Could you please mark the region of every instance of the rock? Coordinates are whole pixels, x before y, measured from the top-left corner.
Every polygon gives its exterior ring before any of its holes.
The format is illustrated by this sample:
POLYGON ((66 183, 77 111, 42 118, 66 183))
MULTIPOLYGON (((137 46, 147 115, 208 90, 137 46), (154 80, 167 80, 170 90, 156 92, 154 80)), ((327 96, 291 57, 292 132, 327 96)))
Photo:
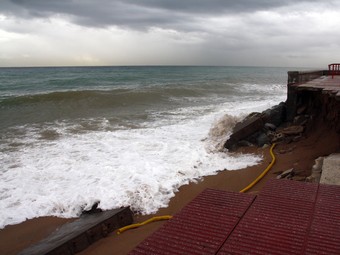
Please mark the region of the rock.
POLYGON ((256 132, 257 132, 263 128, 263 114, 257 113, 253 113, 241 122, 237 123, 233 130, 233 133, 226 142, 224 146, 224 147, 228 149, 232 149, 238 142, 245 139, 256 132))
POLYGON ((275 131, 277 127, 273 124, 271 123, 265 123, 264 127, 268 130, 275 131))
POLYGON ((324 159, 324 157, 319 157, 315 160, 315 164, 313 166, 312 171, 316 171, 321 172, 322 170, 323 163, 324 159))
POLYGON ((285 154, 293 151, 296 147, 297 146, 293 146, 291 147, 286 149, 282 149, 278 151, 280 154, 285 154))
POLYGON ((242 140, 238 142, 237 145, 237 146, 242 147, 248 147, 255 146, 253 144, 248 141, 244 140, 242 140))
POLYGON ((280 133, 276 133, 274 137, 271 142, 273 143, 278 142, 283 140, 285 136, 283 135, 285 134, 280 133))
POLYGON ((302 135, 297 135, 299 136, 295 136, 292 140, 294 142, 300 141, 302 139, 302 135))
POLYGON ((282 130, 281 133, 285 135, 299 135, 304 131, 304 127, 302 126, 291 126, 289 127, 288 127, 282 130))
POLYGON ((276 133, 272 131, 269 131, 265 134, 271 139, 273 139, 276 134, 276 133))
POLYGON ((261 147, 266 144, 270 143, 270 141, 267 135, 263 133, 261 133, 257 138, 257 144, 260 148, 261 147))
POLYGON ((82 214, 92 214, 100 212, 102 212, 102 209, 98 208, 100 202, 98 201, 99 202, 95 202, 90 209, 85 210, 87 209, 84 209, 82 212, 82 214))
POLYGON ((307 176, 309 177, 306 177, 305 181, 310 183, 314 183, 315 181, 315 179, 311 176, 307 176))
MULTIPOLYGON (((266 143, 269 143, 272 138, 267 136, 266 134, 262 134, 265 127, 268 130, 276 130, 277 127, 285 121, 286 113, 286 104, 282 102, 278 105, 271 108, 261 113, 252 113, 247 116, 244 120, 236 124, 229 139, 225 142, 224 147, 230 150, 235 149, 241 140, 246 140, 251 142, 255 144, 256 143, 262 146, 266 143)), ((282 138, 282 134, 274 140, 277 141, 282 138)))
POLYGON ((276 134, 276 133, 272 131, 268 131, 266 134, 269 139, 271 142, 271 144, 273 140, 276 134))
POLYGON ((323 163, 324 158, 322 157, 320 157, 315 160, 315 164, 313 165, 312 170, 311 176, 315 179, 316 182, 319 182, 320 181, 322 169, 323 163))
POLYGON ((314 183, 319 183, 320 181, 322 169, 324 157, 320 157, 315 160, 315 163, 312 168, 312 171, 311 175, 306 178, 306 181, 314 183))
POLYGON ((281 125, 286 119, 286 104, 282 102, 278 105, 274 106, 271 108, 265 111, 264 110, 264 114, 266 115, 266 122, 273 124, 277 127, 281 125))
POLYGON ((293 142, 293 141, 292 137, 288 136, 286 136, 285 140, 284 140, 286 144, 289 144, 293 142))
POLYGON ((294 124, 297 125, 303 126, 306 125, 309 119, 309 115, 298 115, 300 116, 296 116, 293 121, 294 124))
POLYGON ((292 169, 289 169, 285 171, 276 177, 277 179, 281 179, 286 178, 286 179, 291 178, 295 175, 294 170, 294 168, 290 168, 292 169))

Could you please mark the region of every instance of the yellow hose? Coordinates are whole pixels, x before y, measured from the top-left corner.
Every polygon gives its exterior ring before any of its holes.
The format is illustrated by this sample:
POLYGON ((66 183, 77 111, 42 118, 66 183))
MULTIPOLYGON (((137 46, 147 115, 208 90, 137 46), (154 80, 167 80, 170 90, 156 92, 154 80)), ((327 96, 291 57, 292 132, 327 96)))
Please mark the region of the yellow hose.
POLYGON ((257 182, 261 180, 272 167, 274 164, 276 160, 275 156, 273 152, 273 150, 276 145, 275 143, 271 146, 270 150, 270 154, 272 158, 272 160, 271 162, 265 170, 251 183, 246 187, 239 192, 243 193, 247 191, 254 186, 257 182))
POLYGON ((119 234, 127 230, 139 227, 155 221, 166 220, 170 219, 173 217, 170 215, 166 215, 164 216, 157 216, 149 219, 141 223, 137 223, 126 226, 119 229, 118 228, 117 234, 119 234))
MULTIPOLYGON (((170 219, 173 217, 170 215, 166 215, 164 216, 157 216, 149 219, 141 223, 137 223, 126 226, 119 229, 118 228, 117 234, 120 234, 125 231, 130 229, 137 228, 139 227, 155 221, 166 220, 170 219)), ((271 163, 268 166, 255 180, 246 187, 239 192, 243 193, 247 191, 251 188, 260 180, 261 180, 272 167, 274 164, 276 160, 273 150, 276 145, 275 143, 271 146, 270 151, 270 152, 272 159, 271 163)))

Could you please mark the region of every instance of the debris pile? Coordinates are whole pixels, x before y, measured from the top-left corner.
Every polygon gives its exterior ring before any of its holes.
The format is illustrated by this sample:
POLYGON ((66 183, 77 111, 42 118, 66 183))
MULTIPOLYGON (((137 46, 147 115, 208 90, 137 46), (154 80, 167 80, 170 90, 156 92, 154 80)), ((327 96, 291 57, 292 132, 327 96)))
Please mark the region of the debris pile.
POLYGON ((297 115, 292 123, 286 123, 286 106, 283 102, 261 113, 251 113, 242 121, 235 126, 232 134, 226 142, 224 146, 229 150, 233 150, 239 147, 246 146, 256 146, 261 147, 267 144, 282 142, 290 143, 298 141, 303 138, 303 134, 311 117, 305 113, 306 109, 300 109, 297 111, 297 115))

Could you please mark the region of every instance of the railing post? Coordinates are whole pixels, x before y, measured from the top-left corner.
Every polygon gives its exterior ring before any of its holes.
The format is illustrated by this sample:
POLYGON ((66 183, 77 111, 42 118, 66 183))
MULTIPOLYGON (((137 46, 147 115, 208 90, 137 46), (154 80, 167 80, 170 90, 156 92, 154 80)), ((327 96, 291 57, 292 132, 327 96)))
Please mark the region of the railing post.
POLYGON ((332 77, 333 80, 335 74, 336 75, 340 75, 340 63, 333 63, 328 65, 329 75, 333 76, 332 77))

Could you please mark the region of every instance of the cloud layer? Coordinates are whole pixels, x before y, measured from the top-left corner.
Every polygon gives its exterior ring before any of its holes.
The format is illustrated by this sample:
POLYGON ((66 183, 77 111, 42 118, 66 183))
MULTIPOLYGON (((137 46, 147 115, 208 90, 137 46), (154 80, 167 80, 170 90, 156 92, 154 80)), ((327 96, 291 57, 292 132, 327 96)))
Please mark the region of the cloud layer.
MULTIPOLYGON (((289 0, 255 0, 251 1, 247 0, 208 0, 165 0, 161 1, 157 0, 99 0, 95 1, 89 0, 78 1, 62 0, 55 1, 37 0, 6 0, 2 7, 2 12, 18 17, 29 19, 32 18, 46 18, 64 14, 70 21, 79 25, 100 27, 113 26, 119 26, 128 27, 136 29, 152 27, 167 26, 180 29, 182 23, 185 27, 192 22, 198 17, 205 18, 228 15, 240 15, 260 11, 268 11, 282 7, 294 6, 297 1, 289 0)), ((332 5, 321 1, 300 1, 299 3, 303 5, 332 5)))
POLYGON ((128 0, 120 1, 100 0, 96 1, 84 0, 60 0, 56 1, 36 0, 5 0, 0 3, 0 66, 21 65, 79 65, 180 64, 215 65, 240 65, 323 66, 340 58, 338 53, 340 38, 337 27, 340 21, 340 4, 336 1, 256 0, 252 1, 240 0, 236 1, 222 0, 128 0))

